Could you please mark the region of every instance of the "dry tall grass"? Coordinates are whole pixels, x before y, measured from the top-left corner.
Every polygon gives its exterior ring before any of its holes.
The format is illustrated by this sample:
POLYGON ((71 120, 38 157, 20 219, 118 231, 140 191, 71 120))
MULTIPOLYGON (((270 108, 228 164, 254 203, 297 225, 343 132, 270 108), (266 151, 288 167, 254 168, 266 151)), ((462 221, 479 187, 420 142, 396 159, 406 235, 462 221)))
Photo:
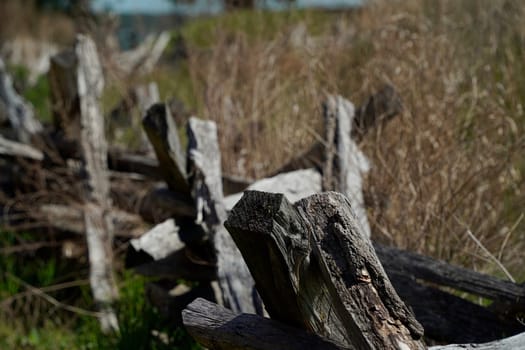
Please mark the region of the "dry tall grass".
POLYGON ((189 48, 189 66, 193 85, 202 105, 201 116, 216 120, 219 125, 224 167, 227 172, 259 177, 269 173, 311 142, 320 131, 320 102, 326 92, 341 94, 358 103, 385 81, 396 86, 404 100, 405 112, 388 125, 372 132, 361 144, 374 166, 368 177, 367 187, 372 200, 369 213, 376 239, 503 276, 502 265, 507 267, 516 278, 523 279, 522 262, 525 249, 525 226, 521 220, 525 205, 523 173, 525 169, 523 126, 523 101, 525 97, 525 22, 523 18, 525 3, 520 1, 428 0, 406 0, 402 1, 375 1, 362 10, 333 15, 312 33, 311 21, 282 27, 279 33, 272 37, 223 28, 219 21, 210 39, 211 45, 204 48, 197 46, 189 48))
POLYGON ((69 43, 73 40, 75 31, 75 25, 70 18, 62 14, 54 12, 52 13, 43 13, 37 9, 34 0, 0 0, 0 46, 4 40, 23 37, 24 38, 29 37, 38 40, 43 40, 61 44, 65 44, 69 43))

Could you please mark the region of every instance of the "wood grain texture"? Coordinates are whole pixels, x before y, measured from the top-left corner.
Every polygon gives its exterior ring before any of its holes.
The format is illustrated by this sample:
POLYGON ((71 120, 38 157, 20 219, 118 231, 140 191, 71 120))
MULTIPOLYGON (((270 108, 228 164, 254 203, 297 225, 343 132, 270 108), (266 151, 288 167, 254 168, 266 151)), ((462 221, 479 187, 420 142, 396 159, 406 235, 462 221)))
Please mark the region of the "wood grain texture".
POLYGON ((184 324, 189 333, 201 344, 209 349, 220 350, 286 350, 306 350, 313 349, 340 350, 349 348, 300 329, 292 327, 270 319, 250 314, 238 314, 200 298, 188 305, 182 314, 184 324))
POLYGON ((385 348, 395 348, 421 349, 424 345, 419 341, 424 330, 395 292, 375 255, 369 239, 361 233, 347 198, 334 192, 312 196, 300 201, 294 206, 282 195, 248 191, 234 208, 225 224, 241 251, 256 281, 258 290, 271 317, 291 325, 298 326, 348 346, 362 349, 385 348))
POLYGON ((197 217, 196 222, 201 224, 215 248, 217 259, 217 274, 224 304, 235 312, 257 313, 260 309, 260 303, 258 299, 253 280, 241 254, 228 232, 223 225, 227 215, 223 197, 221 170, 221 159, 218 141, 216 124, 211 121, 206 121, 191 117, 188 124, 188 136, 189 144, 188 148, 191 190, 197 209, 197 217))

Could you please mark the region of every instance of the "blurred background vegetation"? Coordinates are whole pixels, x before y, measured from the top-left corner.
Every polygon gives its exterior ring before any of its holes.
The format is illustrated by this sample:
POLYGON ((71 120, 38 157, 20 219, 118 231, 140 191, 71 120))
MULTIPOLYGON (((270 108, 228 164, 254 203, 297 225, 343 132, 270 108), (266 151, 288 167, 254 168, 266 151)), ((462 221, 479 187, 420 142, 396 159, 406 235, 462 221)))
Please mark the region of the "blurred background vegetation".
MULTIPOLYGON (((108 124, 114 123, 108 115, 127 94, 130 86, 153 81, 158 84, 162 101, 174 100, 184 106, 183 119, 192 114, 218 122, 223 172, 248 178, 266 177, 320 136, 320 105, 326 93, 339 93, 358 105, 386 82, 396 87, 404 102, 403 115, 367 135, 361 146, 373 165, 366 181, 368 214, 374 239, 505 278, 495 259, 506 267, 516 281, 523 282, 525 184, 524 117, 525 91, 525 2, 518 0, 379 0, 341 9, 303 9, 288 3, 279 12, 242 3, 217 14, 188 17, 180 14, 130 15, 120 17, 90 10, 89 1, 29 1, 1 0, 0 11, 0 52, 5 55, 11 42, 37 42, 60 48, 72 44, 76 31, 88 31, 97 41, 106 71, 106 90, 102 101, 108 124), (150 31, 170 29, 171 43, 156 68, 150 73, 123 74, 111 65, 108 52, 137 45, 150 31)), ((119 309, 122 333, 109 338, 100 334, 95 318, 86 313, 65 310, 38 294, 41 290, 61 304, 73 305, 80 310, 88 310, 91 304, 86 257, 66 261, 57 248, 59 237, 42 239, 29 233, 0 231, 0 349, 84 349, 115 348, 128 349, 197 348, 183 331, 173 329, 144 298, 144 280, 120 268, 121 299, 119 309), (34 249, 16 250, 35 243, 34 249)), ((32 79, 27 60, 6 60, 18 90, 33 104, 39 119, 50 123, 49 85, 45 73, 32 79)), ((137 144, 138 126, 133 126, 121 136, 109 135, 113 143, 132 150, 137 144)))

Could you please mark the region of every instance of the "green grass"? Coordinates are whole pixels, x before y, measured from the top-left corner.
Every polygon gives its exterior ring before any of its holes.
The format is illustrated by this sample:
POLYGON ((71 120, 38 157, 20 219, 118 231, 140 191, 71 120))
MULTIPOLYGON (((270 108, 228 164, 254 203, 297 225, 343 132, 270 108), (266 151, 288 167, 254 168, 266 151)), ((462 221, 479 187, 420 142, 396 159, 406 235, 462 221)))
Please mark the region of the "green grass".
MULTIPOLYGON (((0 254, 0 302, 10 299, 14 301, 0 308, 0 349, 128 349, 132 350, 145 349, 174 349, 187 350, 200 348, 182 328, 174 329, 170 323, 162 318, 154 307, 146 300, 145 289, 146 279, 126 271, 118 272, 120 298, 116 307, 121 332, 109 336, 101 333, 97 318, 78 315, 55 307, 41 297, 29 292, 24 282, 38 288, 55 285, 65 281, 68 275, 70 280, 87 278, 87 271, 78 271, 83 266, 66 261, 47 251, 34 251, 21 254, 0 254), (166 335, 163 341, 153 335, 153 331, 166 335)), ((74 305, 88 310, 92 308, 92 299, 89 285, 86 283, 77 287, 48 293, 49 295, 66 304, 74 305)), ((27 233, 14 233, 0 230, 0 247, 6 247, 34 242, 40 237, 27 233)))
POLYGON ((187 22, 179 32, 190 47, 208 48, 214 44, 217 39, 217 35, 228 35, 241 34, 245 36, 250 40, 269 40, 274 38, 280 34, 283 30, 287 30, 300 23, 304 23, 308 30, 309 34, 314 35, 320 34, 328 23, 335 17, 333 13, 311 10, 271 11, 260 11, 241 10, 222 14, 216 17, 201 18, 187 22))

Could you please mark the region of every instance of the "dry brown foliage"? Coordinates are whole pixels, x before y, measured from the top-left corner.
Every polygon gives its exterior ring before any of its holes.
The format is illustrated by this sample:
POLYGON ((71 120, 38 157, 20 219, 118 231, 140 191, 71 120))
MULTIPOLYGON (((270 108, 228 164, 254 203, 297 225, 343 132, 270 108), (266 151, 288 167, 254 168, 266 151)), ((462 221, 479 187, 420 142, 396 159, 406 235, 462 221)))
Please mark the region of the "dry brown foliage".
POLYGON ((524 226, 520 219, 524 209, 523 108, 525 61, 525 23, 522 16, 525 4, 519 1, 409 1, 374 1, 364 9, 344 14, 334 14, 321 33, 312 34, 305 24, 287 27, 270 39, 217 28, 212 46, 204 48, 190 47, 190 68, 192 79, 203 105, 202 117, 213 119, 219 123, 224 168, 227 172, 258 177, 266 175, 304 148, 321 132, 319 106, 326 92, 342 94, 358 104, 369 94, 386 82, 396 86, 404 101, 404 113, 388 125, 376 129, 366 137, 361 146, 374 165, 368 177, 369 216, 376 239, 503 276, 500 262, 511 270, 518 279, 524 278, 521 266, 525 243, 524 226))

